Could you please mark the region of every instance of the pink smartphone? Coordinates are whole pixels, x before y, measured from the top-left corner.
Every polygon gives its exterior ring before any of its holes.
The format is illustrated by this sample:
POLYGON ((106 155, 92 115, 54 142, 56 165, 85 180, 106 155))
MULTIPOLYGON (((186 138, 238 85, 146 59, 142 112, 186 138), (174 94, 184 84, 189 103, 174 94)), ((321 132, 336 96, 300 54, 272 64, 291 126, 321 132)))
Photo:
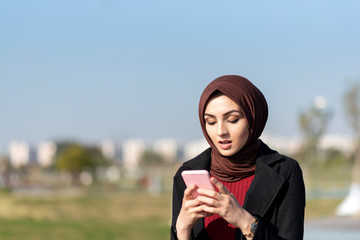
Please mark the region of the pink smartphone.
POLYGON ((209 172, 205 170, 184 170, 181 175, 187 187, 188 187, 192 185, 196 185, 197 187, 192 193, 192 198, 194 199, 199 195, 196 190, 200 188, 217 191, 212 183, 211 184, 209 172))

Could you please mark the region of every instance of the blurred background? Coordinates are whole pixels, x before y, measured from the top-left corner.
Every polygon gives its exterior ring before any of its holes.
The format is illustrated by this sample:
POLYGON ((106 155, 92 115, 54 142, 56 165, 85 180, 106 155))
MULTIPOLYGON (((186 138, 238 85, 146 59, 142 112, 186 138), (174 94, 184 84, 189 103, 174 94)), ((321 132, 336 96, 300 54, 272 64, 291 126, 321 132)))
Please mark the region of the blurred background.
POLYGON ((248 3, 237 1, 115 1, 111 0, 47 1, 12 1, 0 0, 0 226, 0 239, 126 239, 169 239, 171 204, 172 176, 180 165, 209 147, 203 138, 197 114, 197 105, 202 91, 209 82, 219 76, 227 74, 242 75, 251 81, 264 93, 269 105, 269 118, 262 139, 271 147, 298 160, 303 170, 307 192, 305 239, 310 240, 325 237, 329 239, 360 239, 360 27, 360 3, 356 1, 304 1, 297 3, 279 1, 248 3))

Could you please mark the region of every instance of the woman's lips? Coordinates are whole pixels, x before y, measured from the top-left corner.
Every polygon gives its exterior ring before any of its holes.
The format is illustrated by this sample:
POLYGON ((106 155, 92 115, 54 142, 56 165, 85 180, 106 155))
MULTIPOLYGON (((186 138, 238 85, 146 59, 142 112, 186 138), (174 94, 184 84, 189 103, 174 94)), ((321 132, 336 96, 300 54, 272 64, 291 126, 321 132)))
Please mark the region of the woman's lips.
POLYGON ((225 141, 219 141, 219 147, 224 150, 226 150, 230 148, 232 144, 232 142, 228 140, 223 140, 225 141))

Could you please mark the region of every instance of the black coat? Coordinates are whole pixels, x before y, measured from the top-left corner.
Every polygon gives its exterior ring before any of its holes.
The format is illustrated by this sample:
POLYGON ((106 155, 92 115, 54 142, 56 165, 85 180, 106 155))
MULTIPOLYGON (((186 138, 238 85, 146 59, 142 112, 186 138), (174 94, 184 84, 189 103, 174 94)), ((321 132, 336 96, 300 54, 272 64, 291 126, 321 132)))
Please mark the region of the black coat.
MULTIPOLYGON (((262 142, 256 161, 256 166, 255 177, 246 194, 243 208, 253 215, 257 217, 259 221, 257 230, 253 239, 258 240, 281 239, 292 240, 303 239, 305 200, 305 191, 301 168, 296 161, 288 157, 281 155, 277 152, 272 150, 262 142)), ((197 170, 202 169, 209 170, 211 159, 211 147, 193 159, 184 163, 179 169, 175 175, 173 185, 172 216, 171 239, 176 239, 175 227, 177 218, 181 208, 184 191, 186 186, 181 176, 181 172, 185 170, 197 170)), ((204 226, 204 219, 200 218, 192 229, 191 239, 209 239, 204 226)), ((247 239, 241 234, 241 230, 238 227, 236 231, 235 239, 247 239)))

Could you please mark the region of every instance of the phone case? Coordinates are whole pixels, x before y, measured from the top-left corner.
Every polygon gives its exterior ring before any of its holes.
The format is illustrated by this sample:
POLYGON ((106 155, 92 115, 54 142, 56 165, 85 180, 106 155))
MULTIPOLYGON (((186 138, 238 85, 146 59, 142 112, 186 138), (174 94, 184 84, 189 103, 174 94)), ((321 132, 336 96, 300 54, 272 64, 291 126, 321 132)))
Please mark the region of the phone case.
POLYGON ((199 195, 196 190, 196 189, 201 188, 211 190, 216 190, 212 183, 210 181, 210 176, 208 171, 204 170, 184 170, 181 175, 187 187, 188 187, 194 184, 198 187, 192 192, 192 198, 194 199, 199 195))

